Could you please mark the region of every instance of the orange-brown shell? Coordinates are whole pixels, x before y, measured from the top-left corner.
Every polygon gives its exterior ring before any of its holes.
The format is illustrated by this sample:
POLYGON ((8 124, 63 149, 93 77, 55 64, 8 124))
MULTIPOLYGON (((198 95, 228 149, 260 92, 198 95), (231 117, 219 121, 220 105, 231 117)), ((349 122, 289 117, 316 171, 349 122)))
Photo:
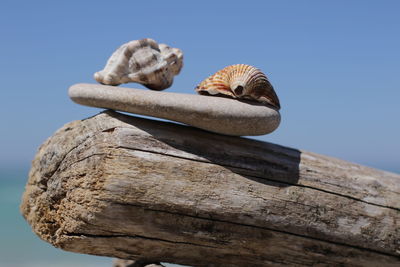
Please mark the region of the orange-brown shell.
POLYGON ((249 65, 241 64, 237 64, 226 67, 206 79, 197 86, 195 90, 200 94, 207 95, 226 96, 234 98, 255 100, 262 103, 271 105, 280 110, 280 103, 273 87, 268 80, 265 74, 258 69, 249 65))

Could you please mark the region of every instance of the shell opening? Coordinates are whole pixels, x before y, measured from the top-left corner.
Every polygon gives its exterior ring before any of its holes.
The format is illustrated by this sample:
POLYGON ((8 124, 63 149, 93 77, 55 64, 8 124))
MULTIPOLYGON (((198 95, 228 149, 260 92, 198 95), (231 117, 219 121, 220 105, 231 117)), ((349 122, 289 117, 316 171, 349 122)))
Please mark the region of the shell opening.
POLYGON ((236 96, 241 96, 243 94, 243 90, 244 90, 243 86, 240 85, 238 86, 233 90, 236 96))

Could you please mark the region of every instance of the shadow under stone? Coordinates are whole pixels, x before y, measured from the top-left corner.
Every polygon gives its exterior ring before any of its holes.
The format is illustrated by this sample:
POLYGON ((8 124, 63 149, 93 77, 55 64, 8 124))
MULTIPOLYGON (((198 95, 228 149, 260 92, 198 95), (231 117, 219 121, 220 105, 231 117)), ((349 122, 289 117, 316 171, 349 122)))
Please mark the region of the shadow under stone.
POLYGON ((155 139, 164 144, 181 151, 195 155, 203 160, 223 167, 235 173, 263 184, 280 187, 290 186, 298 183, 299 177, 299 168, 301 151, 294 149, 270 143, 242 137, 236 137, 213 133, 189 126, 168 122, 141 118, 120 113, 110 110, 103 112, 113 118, 138 128, 148 133, 155 139))

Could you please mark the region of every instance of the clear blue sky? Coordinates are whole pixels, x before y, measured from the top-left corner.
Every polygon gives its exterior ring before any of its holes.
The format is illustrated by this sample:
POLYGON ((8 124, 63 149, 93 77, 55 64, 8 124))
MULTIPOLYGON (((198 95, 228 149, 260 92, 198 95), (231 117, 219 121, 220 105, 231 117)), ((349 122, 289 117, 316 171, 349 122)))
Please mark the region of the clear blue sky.
POLYGON ((262 69, 269 77, 281 101, 282 122, 280 128, 272 134, 256 138, 262 140, 328 155, 400 173, 400 1, 151 1, 2 1, 0 5, 0 36, 1 110, 0 166, 29 165, 39 145, 65 123, 96 114, 99 110, 74 104, 67 96, 67 88, 75 83, 93 82, 93 73, 103 68, 107 59, 116 48, 127 41, 148 37, 182 49, 185 55, 184 68, 168 91, 174 92, 191 93, 198 82, 227 65, 239 63, 250 64, 262 69))

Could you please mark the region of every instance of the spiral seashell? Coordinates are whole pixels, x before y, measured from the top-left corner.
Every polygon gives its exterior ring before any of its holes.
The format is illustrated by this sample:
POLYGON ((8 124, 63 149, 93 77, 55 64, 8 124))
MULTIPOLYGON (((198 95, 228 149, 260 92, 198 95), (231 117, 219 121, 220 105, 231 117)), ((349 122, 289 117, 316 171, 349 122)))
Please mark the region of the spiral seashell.
POLYGON ((159 44, 152 39, 146 38, 145 39, 132 41, 124 44, 115 51, 108 60, 104 69, 94 74, 95 80, 102 84, 109 85, 117 85, 125 83, 134 82, 142 84, 148 88, 154 90, 164 90, 172 85, 174 76, 179 73, 183 65, 183 54, 181 50, 177 48, 172 48, 165 44, 159 44))
POLYGON ((255 100, 262 103, 271 105, 272 106, 279 110, 280 108, 280 103, 273 87, 268 80, 265 74, 258 69, 252 66, 243 64, 239 64, 226 67, 206 79, 198 85, 195 89, 199 94, 205 95, 226 96, 239 99, 244 99, 255 100))

